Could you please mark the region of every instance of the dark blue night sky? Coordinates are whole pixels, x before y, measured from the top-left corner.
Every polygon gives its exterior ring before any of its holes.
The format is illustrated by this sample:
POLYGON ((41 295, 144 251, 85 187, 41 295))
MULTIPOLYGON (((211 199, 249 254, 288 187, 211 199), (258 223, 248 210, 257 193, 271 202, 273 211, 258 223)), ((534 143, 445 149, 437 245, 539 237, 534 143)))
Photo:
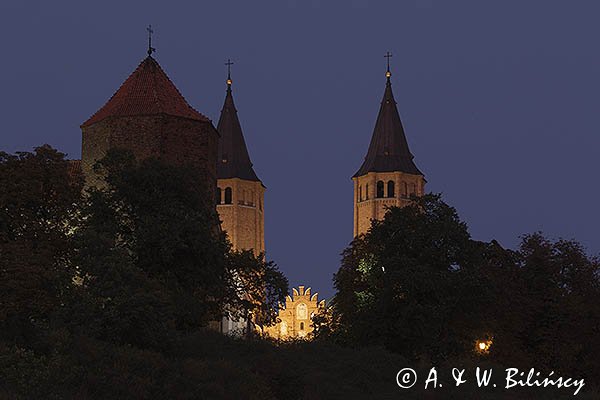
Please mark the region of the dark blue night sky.
POLYGON ((415 161, 428 180, 427 191, 442 192, 446 201, 456 207, 476 240, 497 239, 503 246, 516 247, 520 235, 540 230, 553 238, 576 238, 593 254, 599 253, 600 199, 600 98, 599 1, 511 0, 498 1, 434 0, 296 0, 192 2, 174 1, 43 1, 3 0, 0 4, 0 149, 12 152, 48 143, 79 159, 81 139, 79 125, 104 104, 146 55, 146 25, 153 24, 155 57, 192 106, 216 122, 225 96, 226 58, 233 59, 234 96, 255 170, 267 187, 265 210, 267 256, 276 261, 294 285, 305 284, 329 298, 333 293, 331 276, 339 267, 339 254, 352 239, 352 177, 366 153, 385 83, 385 51, 392 51, 393 89, 415 161))

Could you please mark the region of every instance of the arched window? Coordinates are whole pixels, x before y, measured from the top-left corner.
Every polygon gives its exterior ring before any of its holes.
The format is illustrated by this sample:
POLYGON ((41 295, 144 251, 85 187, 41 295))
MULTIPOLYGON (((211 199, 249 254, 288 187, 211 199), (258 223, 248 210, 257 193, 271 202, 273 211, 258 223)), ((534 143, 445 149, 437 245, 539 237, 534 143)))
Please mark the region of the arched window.
POLYGON ((217 188, 216 197, 216 204, 221 204, 222 200, 222 192, 221 188, 217 188))
POLYGON ((251 190, 250 192, 249 190, 248 205, 253 206, 254 206, 254 191, 251 190))
POLYGON ((411 194, 412 196, 416 195, 416 184, 413 183, 411 186, 411 194))
POLYGON ((304 322, 300 322, 300 330, 303 331, 304 329, 304 322))
POLYGON ((366 186, 365 195, 366 200, 369 200, 369 185, 367 182, 366 186))
POLYGON ((382 181, 378 181, 377 184, 377 188, 376 197, 379 198, 383 198, 384 196, 384 182, 382 181))
POLYGON ((406 198, 407 196, 408 198, 408 184, 405 182, 404 181, 403 187, 403 191, 402 196, 406 198))
POLYGON ((227 204, 232 204, 232 189, 229 187, 228 186, 225 190, 224 203, 227 204))
POLYGON ((283 337, 287 336, 288 332, 288 326, 286 322, 284 321, 282 321, 280 325, 280 335, 283 337))
POLYGON ((362 201, 363 199, 362 189, 362 185, 360 186, 359 187, 359 201, 362 201))
POLYGON ((302 303, 298 305, 296 311, 298 320, 299 319, 308 319, 308 313, 306 304, 302 303))
POLYGON ((387 196, 388 198, 392 198, 395 197, 395 185, 394 181, 389 180, 387 184, 387 196))

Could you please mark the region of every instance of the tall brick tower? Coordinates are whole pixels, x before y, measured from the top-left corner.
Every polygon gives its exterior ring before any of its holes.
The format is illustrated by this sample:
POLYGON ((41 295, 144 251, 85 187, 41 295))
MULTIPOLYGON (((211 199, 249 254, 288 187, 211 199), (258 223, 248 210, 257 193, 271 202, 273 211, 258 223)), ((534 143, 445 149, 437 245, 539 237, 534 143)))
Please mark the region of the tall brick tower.
POLYGON ((199 169, 210 199, 214 199, 216 188, 216 159, 219 134, 209 119, 190 106, 156 61, 151 55, 153 48, 149 48, 148 55, 125 81, 107 103, 82 125, 82 158, 81 167, 88 185, 95 185, 102 182, 93 171, 94 163, 103 157, 110 148, 121 148, 131 150, 137 159, 155 157, 172 164, 189 166, 199 169))
POLYGON ((218 180, 217 197, 217 210, 222 223, 222 227, 226 232, 235 250, 253 250, 257 255, 265 250, 264 235, 264 196, 265 188, 253 169, 237 114, 232 94, 232 79, 229 71, 228 75, 226 95, 217 128, 221 136, 218 147, 217 176, 218 180))
POLYGON ((383 98, 368 151, 362 165, 353 177, 354 187, 354 233, 355 237, 368 231, 372 219, 381 220, 386 212, 386 207, 397 206, 401 207, 408 204, 412 195, 423 196, 426 182, 423 175, 413 161, 413 156, 410 152, 404 131, 394 98, 391 85, 391 74, 389 66, 389 57, 392 55, 388 53, 388 67, 386 74, 386 85, 383 98))

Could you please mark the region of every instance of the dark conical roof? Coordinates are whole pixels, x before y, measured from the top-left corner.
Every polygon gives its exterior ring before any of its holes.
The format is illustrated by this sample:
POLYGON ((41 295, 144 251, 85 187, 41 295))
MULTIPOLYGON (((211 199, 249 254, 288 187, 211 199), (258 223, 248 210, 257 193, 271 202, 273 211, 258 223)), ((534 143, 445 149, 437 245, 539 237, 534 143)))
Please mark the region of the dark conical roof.
POLYGON ((372 137, 369 148, 362 165, 353 177, 361 176, 371 172, 391 172, 398 171, 416 175, 423 175, 413 162, 413 156, 410 152, 400 117, 396 105, 392 91, 390 77, 389 70, 384 94, 372 137))
POLYGON ((228 84, 226 96, 218 124, 217 129, 221 136, 219 140, 217 174, 218 179, 238 178, 251 181, 260 181, 253 169, 252 163, 250 159, 233 99, 230 80, 228 80, 228 84))
POLYGON ((117 116, 157 115, 164 114, 206 122, 210 120, 191 107, 153 57, 147 56, 137 68, 125 81, 107 103, 81 126, 85 127, 94 124, 108 117, 117 116))

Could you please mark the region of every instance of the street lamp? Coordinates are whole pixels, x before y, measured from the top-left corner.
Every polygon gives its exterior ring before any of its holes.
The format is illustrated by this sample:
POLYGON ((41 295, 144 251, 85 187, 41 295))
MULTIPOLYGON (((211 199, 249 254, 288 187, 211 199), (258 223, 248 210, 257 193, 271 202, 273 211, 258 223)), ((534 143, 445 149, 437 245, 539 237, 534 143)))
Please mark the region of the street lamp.
POLYGON ((492 340, 491 339, 485 340, 481 339, 476 341, 476 351, 480 353, 480 354, 484 354, 488 353, 490 348, 492 344, 492 340))

